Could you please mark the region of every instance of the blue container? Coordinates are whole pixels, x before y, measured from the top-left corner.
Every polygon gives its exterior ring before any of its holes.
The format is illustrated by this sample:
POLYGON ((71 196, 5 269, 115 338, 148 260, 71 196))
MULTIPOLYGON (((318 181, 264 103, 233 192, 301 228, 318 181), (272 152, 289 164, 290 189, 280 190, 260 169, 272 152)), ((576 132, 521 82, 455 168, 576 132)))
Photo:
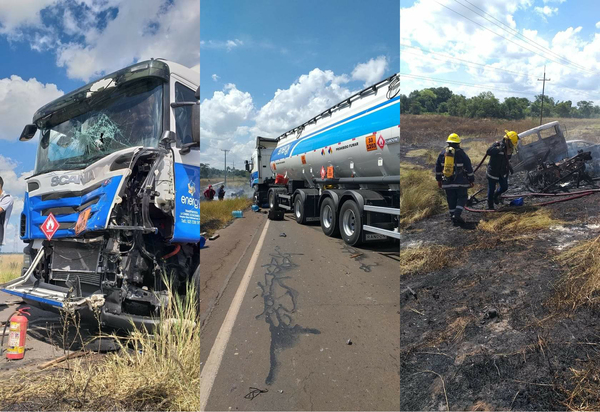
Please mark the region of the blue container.
POLYGON ((233 217, 238 218, 242 218, 243 216, 243 214, 241 210, 237 210, 232 212, 233 217))
POLYGON ((204 248, 206 240, 204 236, 200 236, 200 241, 199 243, 200 249, 204 248))
POLYGON ((258 212, 260 208, 259 207, 258 205, 252 205, 251 207, 254 212, 258 212))
POLYGON ((520 198, 517 198, 511 201, 510 204, 512 206, 522 206, 524 204, 524 200, 521 196, 520 198))

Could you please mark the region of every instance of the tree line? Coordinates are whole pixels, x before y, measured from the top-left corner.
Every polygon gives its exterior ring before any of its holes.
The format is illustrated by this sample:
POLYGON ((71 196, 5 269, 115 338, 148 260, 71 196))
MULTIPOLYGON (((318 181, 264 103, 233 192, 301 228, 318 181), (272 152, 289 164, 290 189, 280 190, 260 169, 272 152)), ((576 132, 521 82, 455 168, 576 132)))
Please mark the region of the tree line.
MULTIPOLYGON (((200 163, 200 175, 202 179, 207 178, 220 177, 224 176, 224 170, 211 167, 209 164, 204 163, 200 163)), ((235 169, 227 165, 227 176, 236 176, 240 177, 249 178, 251 174, 245 171, 246 170, 235 169)))
MULTIPOLYGON (((455 94, 446 87, 438 87, 412 91, 408 96, 401 94, 401 114, 417 114, 433 113, 472 118, 497 118, 513 120, 518 120, 530 117, 539 117, 542 104, 542 95, 536 95, 534 102, 526 98, 514 97, 506 97, 502 103, 491 91, 483 92, 476 96, 468 98, 460 94, 455 94)), ((593 101, 579 101, 574 106, 572 100, 560 101, 546 95, 543 99, 543 117, 580 118, 600 118, 600 106, 594 105, 593 101)))

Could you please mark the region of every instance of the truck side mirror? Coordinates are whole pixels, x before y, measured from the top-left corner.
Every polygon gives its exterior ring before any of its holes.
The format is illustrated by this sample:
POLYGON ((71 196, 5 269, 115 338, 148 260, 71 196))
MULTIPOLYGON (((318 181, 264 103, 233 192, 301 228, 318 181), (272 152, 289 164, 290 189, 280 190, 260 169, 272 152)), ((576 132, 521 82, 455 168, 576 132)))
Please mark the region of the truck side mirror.
POLYGON ((199 86, 196 91, 195 94, 195 98, 198 100, 200 100, 200 86, 199 86))
POLYGON ((36 125, 32 124, 27 124, 24 128, 20 136, 19 140, 22 141, 27 141, 32 139, 35 135, 38 129, 36 125))
POLYGON ((248 172, 250 172, 249 162, 246 159, 245 164, 245 170, 248 172))

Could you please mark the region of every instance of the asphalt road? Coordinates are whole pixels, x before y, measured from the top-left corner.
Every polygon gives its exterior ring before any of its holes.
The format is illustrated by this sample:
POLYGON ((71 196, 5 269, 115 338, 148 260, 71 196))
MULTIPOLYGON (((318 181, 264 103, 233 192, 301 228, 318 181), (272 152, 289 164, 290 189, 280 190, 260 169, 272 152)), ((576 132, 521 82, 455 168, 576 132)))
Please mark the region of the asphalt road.
POLYGON ((210 249, 201 251, 201 277, 221 286, 216 301, 215 294, 201 293, 201 298, 213 296, 209 317, 205 314, 202 334, 203 390, 201 394, 207 410, 399 410, 399 299, 398 245, 390 243, 358 249, 347 247, 341 239, 326 238, 319 226, 300 226, 287 215, 285 221, 270 221, 267 231, 262 233, 267 220, 264 214, 251 214, 246 222, 238 221, 228 228, 230 237, 221 232, 221 243, 210 243, 210 249), (219 269, 218 259, 235 262, 234 268, 219 269), (251 387, 265 391, 252 399, 251 387))

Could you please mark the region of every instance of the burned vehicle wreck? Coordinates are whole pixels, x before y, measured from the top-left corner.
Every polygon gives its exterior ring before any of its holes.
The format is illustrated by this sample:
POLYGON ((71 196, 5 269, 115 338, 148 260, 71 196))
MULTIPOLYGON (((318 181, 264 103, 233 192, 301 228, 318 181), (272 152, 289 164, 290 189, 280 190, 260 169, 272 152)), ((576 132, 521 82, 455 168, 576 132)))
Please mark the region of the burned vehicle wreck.
POLYGON ((537 192, 543 192, 560 190, 564 191, 573 186, 578 187, 582 184, 593 184, 600 172, 600 145, 578 140, 566 141, 563 127, 556 121, 554 121, 520 133, 517 153, 511 159, 511 164, 515 173, 520 172, 526 173, 525 184, 530 191, 537 192))
POLYGON ((127 330, 133 325, 154 325, 168 298, 166 280, 177 294, 185 294, 190 281, 199 284, 199 242, 200 238, 199 181, 199 73, 178 64, 162 60, 149 60, 120 70, 53 101, 36 112, 32 124, 25 127, 20 140, 29 140, 40 130, 34 175, 28 178, 23 211, 20 218, 20 237, 27 245, 24 251, 24 265, 21 277, 0 287, 2 291, 22 297, 26 302, 46 308, 97 316, 103 325, 127 330))

